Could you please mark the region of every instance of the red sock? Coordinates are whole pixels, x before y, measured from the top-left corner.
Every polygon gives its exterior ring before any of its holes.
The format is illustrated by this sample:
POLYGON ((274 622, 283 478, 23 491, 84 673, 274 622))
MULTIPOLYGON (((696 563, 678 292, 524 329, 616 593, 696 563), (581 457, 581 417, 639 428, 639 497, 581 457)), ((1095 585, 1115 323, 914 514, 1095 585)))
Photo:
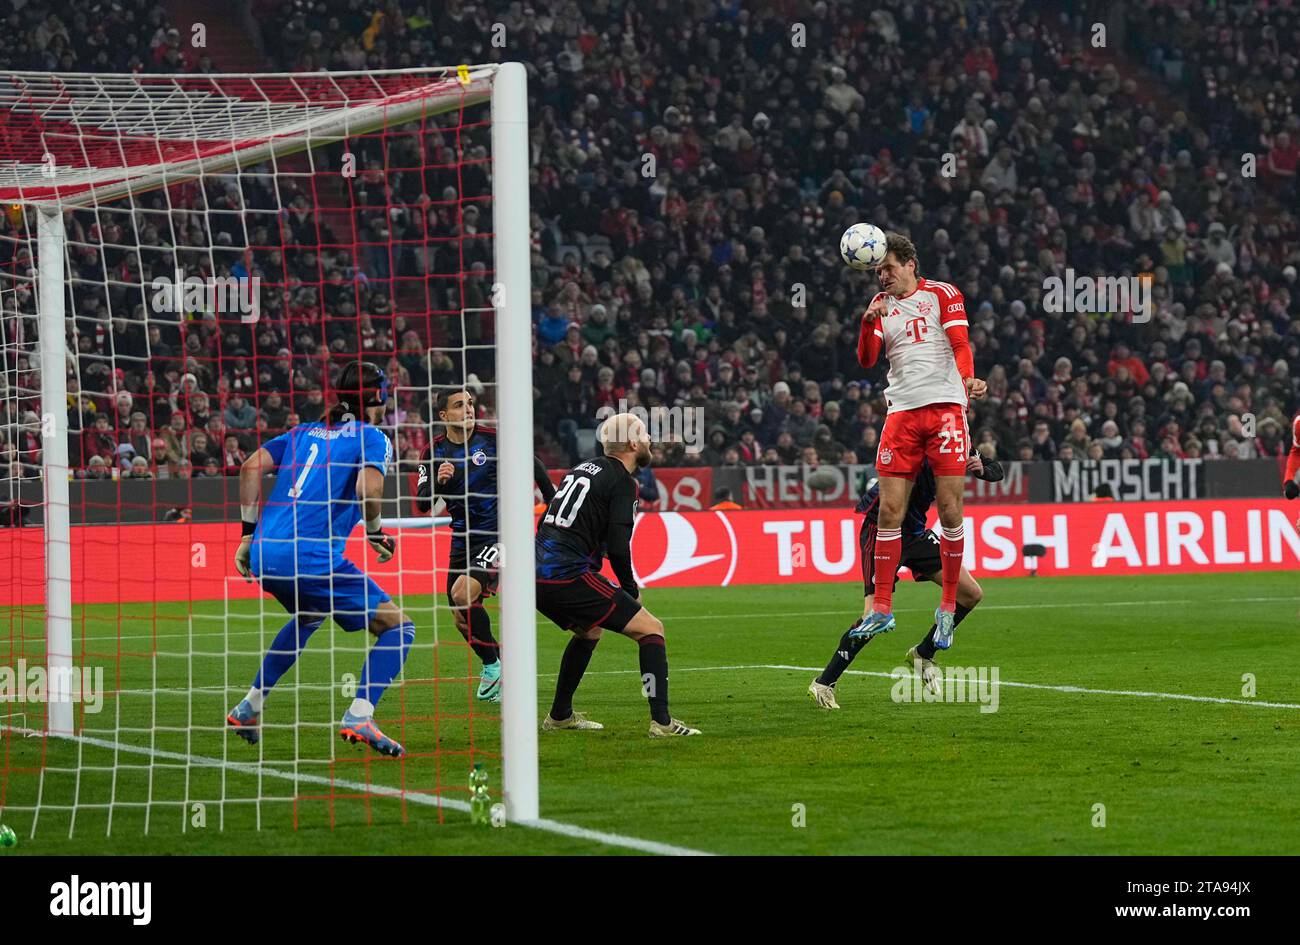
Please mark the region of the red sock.
POLYGON ((964 524, 952 529, 942 528, 940 541, 942 585, 941 610, 955 612, 957 592, 964 551, 964 524))
POLYGON ((880 613, 889 613, 892 609, 892 595, 901 554, 901 528, 888 529, 880 528, 876 534, 874 557, 874 597, 873 610, 880 613))

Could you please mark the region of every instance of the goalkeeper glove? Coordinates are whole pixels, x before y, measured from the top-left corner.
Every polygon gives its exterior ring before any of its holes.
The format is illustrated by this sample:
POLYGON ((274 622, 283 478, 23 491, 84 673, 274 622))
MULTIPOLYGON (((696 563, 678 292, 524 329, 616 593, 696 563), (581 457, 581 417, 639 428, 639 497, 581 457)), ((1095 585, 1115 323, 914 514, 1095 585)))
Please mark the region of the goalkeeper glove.
POLYGON ((235 567, 237 571, 248 583, 252 581, 250 560, 251 554, 252 535, 246 535, 242 537, 235 556, 235 567))
POLYGON ((253 580, 251 573, 251 546, 256 529, 258 506, 254 504, 241 506, 241 523, 242 537, 235 556, 235 566, 237 571, 250 584, 253 580))
POLYGON ((390 560, 395 554, 395 539, 382 531, 382 526, 377 518, 373 521, 367 522, 366 540, 377 555, 380 563, 384 563, 390 560))
POLYGON ((1285 482, 1283 491, 1285 498, 1291 500, 1300 496, 1300 485, 1297 485, 1294 479, 1290 479, 1285 482))

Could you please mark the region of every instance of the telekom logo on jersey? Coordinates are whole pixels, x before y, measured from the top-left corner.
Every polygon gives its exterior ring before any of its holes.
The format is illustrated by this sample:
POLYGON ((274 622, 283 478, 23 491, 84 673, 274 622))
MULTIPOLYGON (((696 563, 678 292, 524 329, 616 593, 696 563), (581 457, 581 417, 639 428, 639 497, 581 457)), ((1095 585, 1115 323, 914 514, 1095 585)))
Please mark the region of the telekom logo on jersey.
POLYGON ((910 319, 905 325, 905 330, 913 343, 919 343, 923 341, 929 330, 929 327, 925 318, 918 318, 910 319))

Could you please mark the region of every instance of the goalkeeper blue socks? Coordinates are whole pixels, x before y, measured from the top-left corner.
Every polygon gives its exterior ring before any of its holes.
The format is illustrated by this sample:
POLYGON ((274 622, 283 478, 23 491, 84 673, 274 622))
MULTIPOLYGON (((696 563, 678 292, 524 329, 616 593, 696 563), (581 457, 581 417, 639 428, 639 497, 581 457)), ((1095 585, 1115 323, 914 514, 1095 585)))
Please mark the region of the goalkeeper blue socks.
POLYGON ((370 715, 386 690, 401 670, 415 638, 415 626, 411 621, 386 631, 378 637, 367 656, 353 706, 349 711, 354 715, 370 715), (357 712, 359 702, 368 704, 369 712, 357 712))
POLYGON ((294 617, 287 622, 278 633, 265 656, 258 673, 246 698, 254 711, 260 713, 265 696, 292 666, 312 635, 323 624, 323 619, 303 620, 294 617))
MULTIPOLYGON (((407 622, 380 635, 367 655, 355 701, 350 711, 355 715, 368 716, 404 665, 415 636, 415 624, 407 622)), ((291 618, 279 631, 265 656, 261 667, 246 698, 254 712, 260 713, 265 696, 292 666, 312 635, 323 624, 323 619, 303 620, 291 618)))

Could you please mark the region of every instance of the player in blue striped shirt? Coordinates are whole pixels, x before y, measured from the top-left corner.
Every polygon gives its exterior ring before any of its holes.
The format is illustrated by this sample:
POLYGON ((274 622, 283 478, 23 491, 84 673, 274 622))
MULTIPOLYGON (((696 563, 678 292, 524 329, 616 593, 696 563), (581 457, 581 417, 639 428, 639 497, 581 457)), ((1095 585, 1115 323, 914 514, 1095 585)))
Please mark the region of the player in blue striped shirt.
POLYGON ((241 465, 239 490, 244 534, 236 555, 235 568, 248 580, 256 579, 291 614, 265 656, 247 696, 228 714, 227 723, 245 741, 255 745, 260 737, 260 716, 266 696, 293 664, 311 636, 329 616, 348 633, 367 628, 376 639, 365 660, 355 698, 344 715, 339 735, 348 742, 366 744, 384 755, 403 756, 404 747, 381 732, 373 720, 376 705, 403 666, 415 637, 415 626, 380 587, 343 555, 346 539, 364 514, 367 539, 382 564, 395 555, 395 541, 381 530, 381 507, 385 476, 392 458, 392 444, 380 429, 355 418, 360 412, 374 424, 381 418, 388 395, 388 381, 378 366, 354 361, 344 369, 337 386, 338 402, 324 421, 303 424, 267 442, 241 465), (277 473, 271 493, 258 519, 262 476, 271 470, 277 473))

